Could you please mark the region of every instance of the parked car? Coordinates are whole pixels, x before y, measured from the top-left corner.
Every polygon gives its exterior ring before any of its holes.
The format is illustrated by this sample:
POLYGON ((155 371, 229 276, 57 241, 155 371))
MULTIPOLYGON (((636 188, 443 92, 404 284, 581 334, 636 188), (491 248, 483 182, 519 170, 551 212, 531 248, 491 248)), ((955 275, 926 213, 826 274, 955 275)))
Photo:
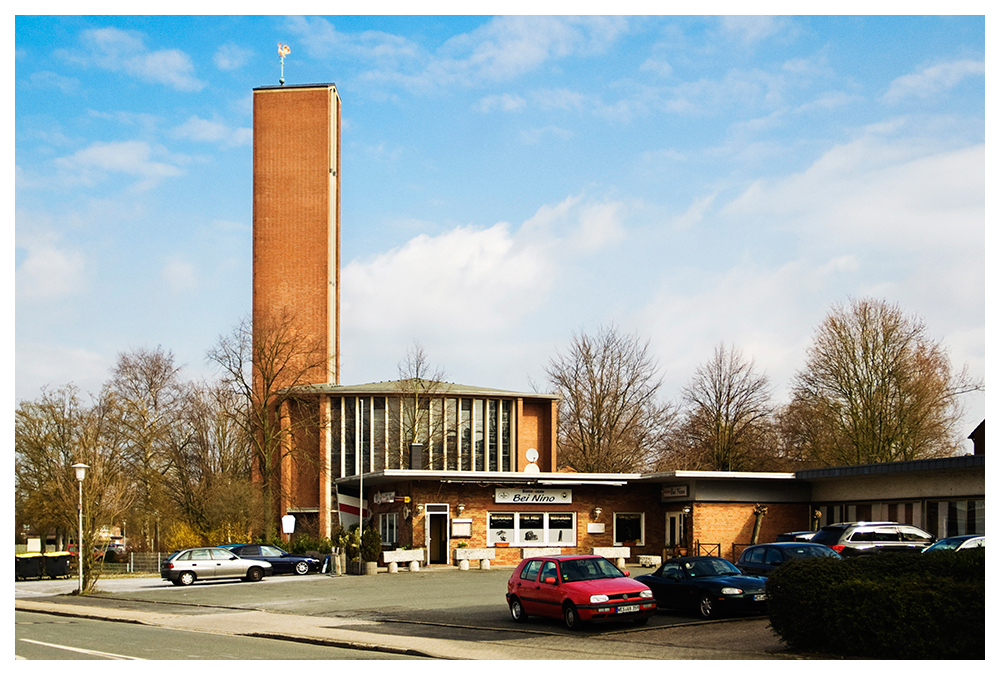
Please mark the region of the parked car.
POLYGON ((289 573, 300 575, 321 571, 321 561, 311 556, 289 553, 275 546, 259 544, 227 544, 219 547, 229 550, 244 558, 267 561, 271 566, 272 574, 285 574, 289 573))
POLYGON ((964 550, 976 548, 985 548, 985 535, 960 535, 941 539, 922 550, 923 554, 932 551, 947 551, 964 550))
POLYGON ((249 581, 257 582, 271 572, 271 564, 265 561, 242 558, 230 551, 219 547, 201 547, 178 551, 170 555, 161 565, 161 578, 171 581, 175 585, 187 586, 198 580, 229 578, 239 578, 249 581))
POLYGON ((861 522, 831 524, 821 528, 810 541, 825 545, 845 557, 878 553, 892 551, 921 550, 935 541, 934 536, 915 526, 893 522, 861 522))
POLYGON ((796 531, 779 534, 774 541, 779 542, 810 541, 816 532, 814 531, 796 531))
POLYGON ((636 581, 605 558, 593 555, 565 555, 527 558, 519 563, 508 581, 506 597, 512 619, 521 622, 533 615, 562 618, 569 630, 578 630, 584 622, 632 620, 639 624, 645 624, 657 610, 652 591, 645 585, 636 581))
POLYGON ((647 575, 637 576, 636 580, 648 586, 653 592, 658 607, 691 610, 695 610, 707 619, 726 613, 766 611, 765 578, 745 575, 735 566, 723 558, 711 556, 669 558, 655 571, 647 575))
POLYGON ((809 542, 790 541, 750 546, 743 551, 735 566, 742 572, 748 575, 767 576, 780 565, 791 560, 821 557, 827 557, 842 558, 837 552, 826 546, 809 542))

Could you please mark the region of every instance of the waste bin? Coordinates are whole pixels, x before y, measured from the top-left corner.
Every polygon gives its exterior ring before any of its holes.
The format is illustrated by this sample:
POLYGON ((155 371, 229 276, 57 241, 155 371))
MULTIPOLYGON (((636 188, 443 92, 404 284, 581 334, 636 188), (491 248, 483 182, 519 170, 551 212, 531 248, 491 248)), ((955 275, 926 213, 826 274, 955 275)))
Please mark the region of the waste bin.
POLYGON ((15 554, 15 572, 16 578, 36 578, 42 576, 42 566, 43 558, 40 553, 15 554))
POLYGON ((57 577, 70 575, 71 557, 67 552, 51 552, 44 555, 45 567, 44 573, 48 576, 53 579, 57 577))

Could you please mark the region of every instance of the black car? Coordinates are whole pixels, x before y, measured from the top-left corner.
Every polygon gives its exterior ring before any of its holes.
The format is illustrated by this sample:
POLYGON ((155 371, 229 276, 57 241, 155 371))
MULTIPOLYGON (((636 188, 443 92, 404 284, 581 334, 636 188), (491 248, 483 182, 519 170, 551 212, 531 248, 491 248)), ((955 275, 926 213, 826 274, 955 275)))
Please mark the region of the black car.
POLYGON ((751 546, 745 549, 735 565, 745 574, 763 576, 767 576, 780 565, 791 560, 824 557, 842 558, 839 554, 827 546, 806 542, 778 542, 751 546))
POLYGON ((725 612, 761 612, 766 610, 765 578, 743 575, 739 569, 725 559, 711 556, 673 558, 666 561, 652 574, 637 576, 636 580, 648 586, 653 592, 658 608, 668 608, 696 610, 705 618, 713 618, 725 612))
POLYGON ((242 558, 268 561, 271 565, 272 574, 289 574, 303 575, 313 572, 318 572, 321 568, 321 562, 317 559, 310 556, 289 553, 277 547, 263 544, 227 544, 219 547, 230 550, 242 558))

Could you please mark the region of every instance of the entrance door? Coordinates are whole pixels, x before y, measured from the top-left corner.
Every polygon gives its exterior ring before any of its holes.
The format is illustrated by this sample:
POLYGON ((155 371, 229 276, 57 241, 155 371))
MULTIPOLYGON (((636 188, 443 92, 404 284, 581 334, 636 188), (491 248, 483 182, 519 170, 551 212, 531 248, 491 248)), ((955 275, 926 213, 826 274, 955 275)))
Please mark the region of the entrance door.
POLYGON ((670 549, 681 548, 685 546, 684 537, 684 523, 685 513, 678 511, 676 512, 666 512, 665 517, 665 548, 670 549))
POLYGON ((449 539, 448 534, 449 504, 426 504, 425 509, 425 545, 427 549, 428 564, 449 564, 448 550, 449 539))

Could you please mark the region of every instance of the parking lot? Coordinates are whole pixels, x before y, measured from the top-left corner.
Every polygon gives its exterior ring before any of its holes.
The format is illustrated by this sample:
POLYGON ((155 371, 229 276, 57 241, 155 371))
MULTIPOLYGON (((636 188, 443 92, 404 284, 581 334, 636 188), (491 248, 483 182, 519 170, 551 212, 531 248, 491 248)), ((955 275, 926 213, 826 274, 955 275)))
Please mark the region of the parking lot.
POLYGON ((62 595, 76 588, 75 580, 25 581, 15 583, 15 600, 35 600, 60 610, 140 617, 169 616, 180 625, 186 619, 191 630, 201 626, 242 634, 316 638, 320 633, 391 646, 428 645, 429 655, 440 656, 454 649, 465 658, 578 658, 577 653, 598 658, 644 658, 788 658, 777 638, 769 631, 766 617, 705 622, 685 612, 660 611, 642 628, 629 622, 591 627, 579 633, 570 633, 560 621, 535 618, 517 625, 509 617, 505 600, 506 583, 511 568, 462 571, 452 568, 429 568, 416 572, 362 576, 332 576, 315 573, 304 577, 275 576, 258 583, 231 581, 198 582, 188 587, 176 587, 154 577, 104 579, 98 583, 99 594, 81 597, 62 595), (554 649, 553 656, 540 657, 538 649, 554 649), (242 621, 254 624, 243 629, 238 625, 242 621))

